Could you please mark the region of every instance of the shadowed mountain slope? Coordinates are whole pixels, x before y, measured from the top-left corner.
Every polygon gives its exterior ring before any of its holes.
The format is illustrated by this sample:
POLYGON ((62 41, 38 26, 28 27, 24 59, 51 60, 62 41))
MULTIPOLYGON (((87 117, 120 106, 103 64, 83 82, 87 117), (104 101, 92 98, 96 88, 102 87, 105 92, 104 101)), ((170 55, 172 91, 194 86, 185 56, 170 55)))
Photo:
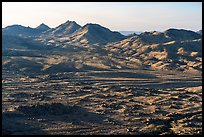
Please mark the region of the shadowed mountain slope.
POLYGON ((53 36, 57 37, 73 33, 81 27, 81 26, 74 21, 69 21, 68 19, 68 21, 60 25, 55 28, 50 29, 43 33, 45 35, 49 36, 53 36))
POLYGON ((5 35, 21 36, 24 37, 31 37, 40 35, 41 33, 49 29, 49 27, 47 25, 43 24, 39 25, 39 26, 35 28, 27 27, 20 25, 14 25, 8 26, 4 28, 2 28, 2 34, 5 35))

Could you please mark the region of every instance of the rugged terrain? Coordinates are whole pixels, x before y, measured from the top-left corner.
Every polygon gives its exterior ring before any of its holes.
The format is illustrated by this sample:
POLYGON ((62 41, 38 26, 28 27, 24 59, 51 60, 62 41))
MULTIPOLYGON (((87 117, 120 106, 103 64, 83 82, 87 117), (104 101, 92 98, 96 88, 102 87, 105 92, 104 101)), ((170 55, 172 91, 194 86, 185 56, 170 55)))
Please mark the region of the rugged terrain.
POLYGON ((202 79, 200 75, 194 75, 171 72, 166 73, 153 71, 132 71, 126 70, 120 71, 116 70, 108 71, 70 72, 62 73, 52 73, 48 75, 38 74, 40 75, 33 74, 27 75, 19 73, 14 73, 4 70, 3 75, 2 91, 3 131, 4 134, 89 134, 133 134, 137 135, 150 134, 154 135, 159 134, 168 134, 189 135, 202 134, 202 79))
POLYGON ((2 29, 2 119, 2 130, 3 134, 58 134, 62 135, 79 134, 123 134, 146 135, 193 135, 202 134, 202 34, 188 30, 169 29, 163 32, 144 32, 138 35, 136 34, 124 36, 118 32, 114 32, 109 29, 98 24, 89 23, 83 26, 78 25, 75 21, 68 21, 55 28, 50 28, 43 23, 36 28, 24 27, 19 25, 9 26, 2 29))

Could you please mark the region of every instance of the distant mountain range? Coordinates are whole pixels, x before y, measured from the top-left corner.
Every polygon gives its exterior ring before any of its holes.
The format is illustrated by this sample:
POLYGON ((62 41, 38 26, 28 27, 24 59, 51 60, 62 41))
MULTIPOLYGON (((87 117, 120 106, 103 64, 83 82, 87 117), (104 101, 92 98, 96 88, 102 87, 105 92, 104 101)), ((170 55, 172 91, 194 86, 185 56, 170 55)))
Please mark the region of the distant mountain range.
POLYGON ((129 36, 127 35, 137 34, 138 35, 142 33, 143 32, 137 31, 119 31, 122 35, 129 36))
POLYGON ((141 69, 164 70, 176 70, 184 72, 189 71, 198 72, 202 72, 202 30, 196 32, 188 30, 171 28, 163 32, 154 31, 148 32, 143 32, 136 34, 124 35, 119 32, 112 31, 109 29, 98 24, 87 23, 86 25, 81 26, 74 21, 69 21, 70 20, 54 28, 51 28, 42 23, 36 28, 25 27, 20 25, 14 25, 6 27, 2 29, 2 40, 3 56, 9 56, 8 60, 3 62, 3 66, 9 69, 13 69, 18 66, 25 70, 56 71, 83 71, 93 69, 91 70, 123 69, 141 69), (22 55, 31 57, 38 56, 43 56, 43 58, 37 60, 33 58, 29 67, 29 61, 27 61, 27 66, 23 63, 26 59, 22 55), (57 53, 58 59, 51 57, 57 53), (18 56, 18 58, 10 58, 10 56, 18 56), (38 67, 34 69, 30 67, 38 67), (30 51, 35 50, 35 53, 30 51))
POLYGON ((155 43, 156 41, 160 41, 160 43, 170 41, 174 39, 181 40, 188 39, 188 40, 193 38, 194 39, 199 38, 202 34, 202 30, 193 33, 193 31, 180 29, 181 30, 175 29, 170 29, 163 32, 151 31, 153 32, 144 32, 126 31, 114 32, 109 29, 98 24, 95 24, 89 23, 83 26, 81 26, 74 21, 69 21, 68 19, 68 21, 54 28, 49 27, 43 23, 39 25, 39 26, 35 28, 27 27, 19 25, 13 25, 2 28, 2 34, 4 35, 8 35, 24 37, 36 37, 40 40, 45 41, 46 39, 46 44, 50 45, 51 43, 55 43, 60 42, 68 44, 78 44, 76 45, 83 44, 97 44, 102 45, 106 44, 110 42, 116 42, 135 35, 139 35, 143 42, 151 43, 155 43))

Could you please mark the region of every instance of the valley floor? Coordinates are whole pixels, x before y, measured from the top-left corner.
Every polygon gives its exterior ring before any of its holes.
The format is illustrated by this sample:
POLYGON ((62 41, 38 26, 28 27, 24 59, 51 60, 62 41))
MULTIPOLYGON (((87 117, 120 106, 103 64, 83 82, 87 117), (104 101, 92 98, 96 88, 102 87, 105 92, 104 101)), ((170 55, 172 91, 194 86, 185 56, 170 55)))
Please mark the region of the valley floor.
POLYGON ((49 134, 72 135, 79 135, 77 134, 90 135, 106 134, 111 135, 123 134, 144 135, 163 135, 167 134, 190 135, 202 134, 202 78, 201 74, 187 74, 176 72, 163 72, 144 70, 137 70, 133 71, 129 70, 95 71, 83 72, 70 72, 51 74, 26 74, 3 70, 2 73, 2 130, 3 134, 20 135, 38 134, 43 135, 49 134))

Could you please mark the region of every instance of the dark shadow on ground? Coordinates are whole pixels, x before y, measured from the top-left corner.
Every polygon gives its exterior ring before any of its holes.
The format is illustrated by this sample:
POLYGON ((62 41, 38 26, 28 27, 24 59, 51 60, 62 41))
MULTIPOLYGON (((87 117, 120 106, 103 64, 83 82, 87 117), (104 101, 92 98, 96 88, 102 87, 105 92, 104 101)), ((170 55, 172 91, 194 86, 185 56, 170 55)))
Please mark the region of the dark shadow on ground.
POLYGON ((92 76, 106 78, 117 78, 121 77, 128 78, 156 78, 156 76, 152 74, 144 74, 140 73, 126 72, 103 72, 99 73, 90 73, 90 76, 92 76))
POLYGON ((31 125, 26 122, 27 118, 28 117, 26 117, 22 114, 15 112, 6 112, 4 113, 3 111, 2 116, 2 135, 46 135, 46 131, 45 133, 40 127, 37 126, 39 125, 31 125))
POLYGON ((67 106, 60 103, 54 103, 50 104, 46 103, 44 104, 38 104, 30 106, 22 106, 18 107, 16 111, 17 111, 24 114, 25 116, 33 118, 41 118, 46 119, 52 121, 60 121, 72 123, 76 124, 87 123, 106 124, 107 122, 105 121, 113 122, 117 122, 113 119, 108 118, 103 115, 88 111, 88 109, 80 107, 81 106, 67 106))
POLYGON ((22 105, 17 108, 14 112, 9 112, 3 113, 3 126, 2 130, 3 134, 18 134, 22 135, 24 134, 31 135, 36 134, 41 135, 45 135, 46 133, 40 129, 42 123, 43 124, 52 125, 52 123, 60 122, 64 122, 69 123, 76 125, 97 124, 102 124, 107 125, 114 124, 112 125, 120 124, 120 122, 118 122, 114 119, 106 117, 103 115, 88 111, 88 109, 80 107, 81 106, 70 106, 64 105, 60 103, 45 103, 43 104, 37 104, 29 106, 24 106, 22 105), (36 124, 29 125, 26 121, 29 119, 36 124), (38 120, 40 120, 40 124, 39 122, 38 120))

